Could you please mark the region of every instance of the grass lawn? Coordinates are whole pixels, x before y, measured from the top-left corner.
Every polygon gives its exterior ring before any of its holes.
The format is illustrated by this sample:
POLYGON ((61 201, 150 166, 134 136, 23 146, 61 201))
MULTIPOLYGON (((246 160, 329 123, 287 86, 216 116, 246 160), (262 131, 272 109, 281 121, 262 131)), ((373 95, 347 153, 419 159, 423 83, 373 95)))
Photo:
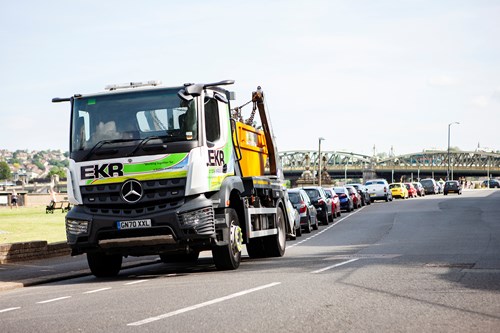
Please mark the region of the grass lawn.
POLYGON ((23 242, 38 240, 46 241, 49 243, 57 242, 66 240, 65 227, 65 222, 64 218, 66 213, 62 214, 60 210, 50 214, 45 214, 45 206, 40 206, 36 207, 22 207, 10 209, 11 208, 0 208, 0 244, 8 243, 23 242))

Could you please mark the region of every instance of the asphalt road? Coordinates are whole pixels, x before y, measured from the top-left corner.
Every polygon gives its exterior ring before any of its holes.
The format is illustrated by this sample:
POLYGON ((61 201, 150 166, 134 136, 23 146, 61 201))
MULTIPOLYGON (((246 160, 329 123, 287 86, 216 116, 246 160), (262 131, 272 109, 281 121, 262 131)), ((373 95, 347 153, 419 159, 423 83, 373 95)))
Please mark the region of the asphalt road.
POLYGON ((463 195, 433 196, 385 203, 378 202, 336 219, 334 223, 288 243, 285 257, 254 260, 245 259, 237 271, 216 271, 209 254, 203 255, 197 266, 174 266, 159 263, 123 270, 118 278, 107 280, 88 276, 0 293, 0 332, 7 332, 256 332, 500 332, 500 191, 465 191, 463 195))

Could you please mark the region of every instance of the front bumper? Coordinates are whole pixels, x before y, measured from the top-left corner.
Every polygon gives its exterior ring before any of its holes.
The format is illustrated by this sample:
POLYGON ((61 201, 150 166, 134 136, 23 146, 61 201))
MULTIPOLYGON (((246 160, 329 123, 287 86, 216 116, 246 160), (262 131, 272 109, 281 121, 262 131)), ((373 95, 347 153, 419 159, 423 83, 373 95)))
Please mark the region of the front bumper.
POLYGON ((103 251, 113 253, 120 253, 124 255, 140 255, 161 253, 179 249, 187 246, 203 248, 209 248, 216 236, 216 230, 225 226, 224 216, 216 216, 211 201, 201 195, 187 199, 180 207, 172 209, 166 208, 153 210, 150 214, 146 208, 139 214, 132 214, 128 215, 122 214, 106 214, 93 214, 93 210, 84 206, 75 206, 66 217, 66 225, 67 241, 74 254, 95 251, 103 251), (151 220, 150 226, 131 229, 119 229, 118 221, 138 221, 151 220))

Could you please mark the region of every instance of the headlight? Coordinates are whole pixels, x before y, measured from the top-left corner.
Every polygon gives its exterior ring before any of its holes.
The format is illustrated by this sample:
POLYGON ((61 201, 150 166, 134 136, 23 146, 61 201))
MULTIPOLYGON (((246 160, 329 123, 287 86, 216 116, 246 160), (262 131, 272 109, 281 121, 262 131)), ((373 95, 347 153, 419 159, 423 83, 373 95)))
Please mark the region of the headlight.
POLYGON ((179 219, 181 226, 194 226, 208 222, 214 222, 214 212, 211 207, 207 207, 202 209, 183 213, 179 215, 179 219))
POLYGON ((89 229, 90 221, 80 220, 67 219, 66 222, 66 229, 67 233, 74 235, 76 235, 87 234, 89 229))

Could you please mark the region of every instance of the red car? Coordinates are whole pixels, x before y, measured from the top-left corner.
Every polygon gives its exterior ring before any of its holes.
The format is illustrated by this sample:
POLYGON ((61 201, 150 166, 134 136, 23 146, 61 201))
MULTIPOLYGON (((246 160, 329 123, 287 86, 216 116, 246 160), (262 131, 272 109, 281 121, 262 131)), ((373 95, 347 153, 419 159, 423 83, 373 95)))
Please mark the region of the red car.
POLYGON ((348 185, 344 187, 349 191, 350 196, 352 197, 354 208, 361 208, 361 200, 362 200, 360 195, 356 188, 348 185))
POLYGON ((404 183, 408 191, 408 197, 410 198, 414 198, 418 196, 418 194, 417 190, 412 183, 404 183))
POLYGON ((326 188, 324 189, 326 193, 332 200, 332 211, 333 215, 337 217, 341 216, 340 198, 339 197, 337 193, 335 192, 333 188, 326 188))

